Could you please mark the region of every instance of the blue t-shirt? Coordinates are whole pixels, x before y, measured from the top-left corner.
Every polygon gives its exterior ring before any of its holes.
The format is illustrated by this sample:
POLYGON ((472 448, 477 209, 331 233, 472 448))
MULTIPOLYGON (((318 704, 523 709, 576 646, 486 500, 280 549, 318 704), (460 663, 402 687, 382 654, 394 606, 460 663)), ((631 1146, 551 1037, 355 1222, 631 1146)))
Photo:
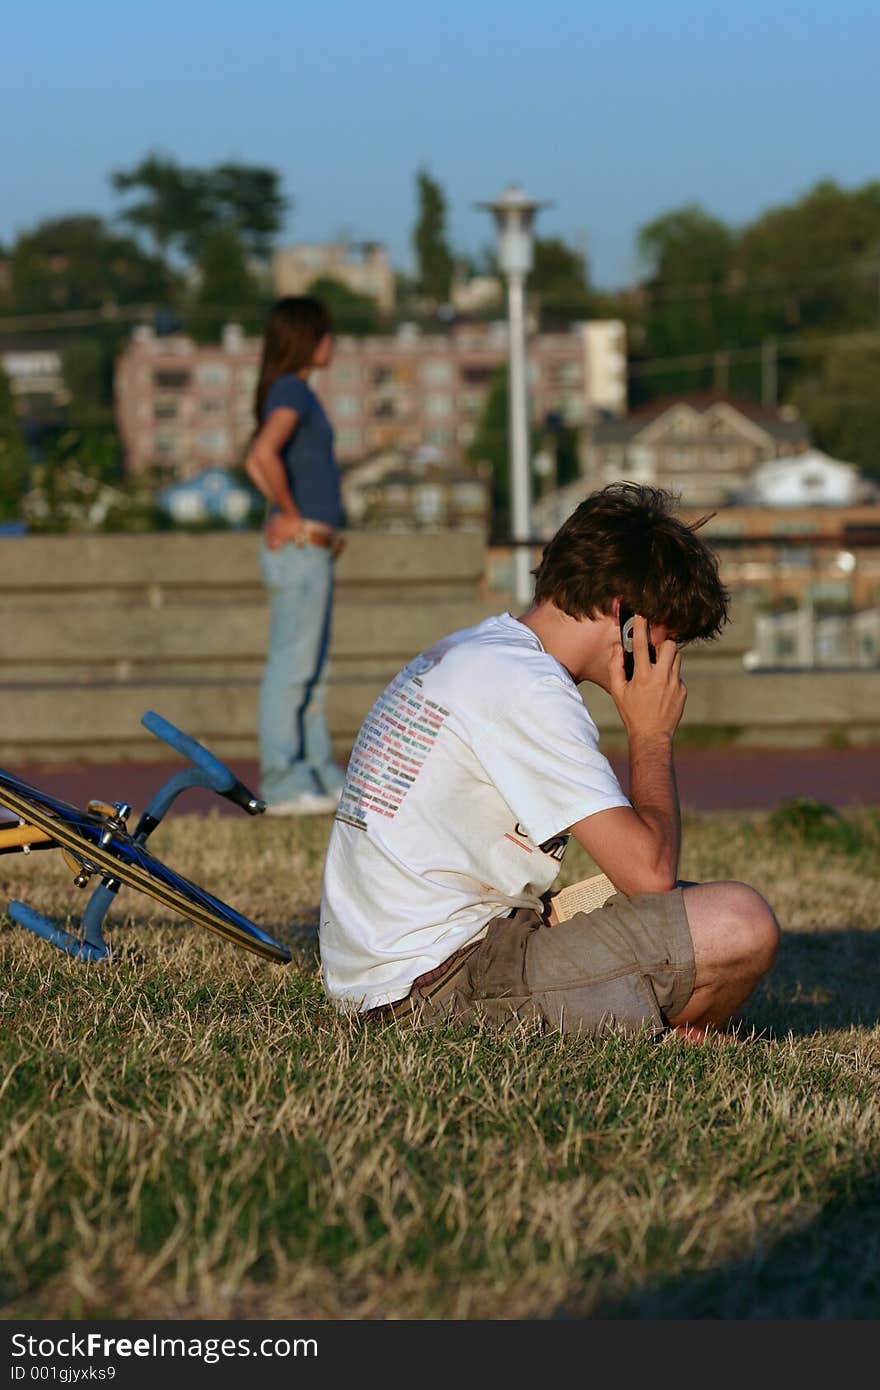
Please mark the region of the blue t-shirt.
POLYGON ((291 495, 303 517, 334 527, 342 527, 344 523, 339 472, 333 445, 333 431, 320 400, 304 380, 293 374, 285 374, 270 387, 263 409, 263 423, 276 408, 289 408, 297 413, 298 421, 296 429, 281 451, 291 495))

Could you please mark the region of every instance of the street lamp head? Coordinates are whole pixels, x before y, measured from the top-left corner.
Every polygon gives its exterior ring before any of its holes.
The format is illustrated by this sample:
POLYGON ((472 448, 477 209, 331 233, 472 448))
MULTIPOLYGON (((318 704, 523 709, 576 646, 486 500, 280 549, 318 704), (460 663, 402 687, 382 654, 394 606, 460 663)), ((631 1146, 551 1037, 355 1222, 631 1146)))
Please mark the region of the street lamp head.
POLYGON ((532 266, 532 228, 536 214, 541 208, 551 206, 549 202, 532 199, 516 184, 507 187, 499 198, 492 202, 476 203, 477 207, 491 212, 495 220, 498 239, 498 251, 500 268, 508 275, 526 275, 532 266))

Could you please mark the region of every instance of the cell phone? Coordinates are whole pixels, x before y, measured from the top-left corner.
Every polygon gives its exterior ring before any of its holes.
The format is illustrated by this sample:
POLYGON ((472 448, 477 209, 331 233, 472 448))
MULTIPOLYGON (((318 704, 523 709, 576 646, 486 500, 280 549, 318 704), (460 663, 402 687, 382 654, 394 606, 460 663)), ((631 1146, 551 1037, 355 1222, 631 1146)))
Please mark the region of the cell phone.
MULTIPOLYGON (((624 665, 625 677, 627 681, 632 679, 634 670, 633 636, 634 614, 632 609, 620 605, 619 616, 621 638, 624 654, 624 665)), ((649 640, 649 659, 652 663, 656 663, 656 649, 649 640)))

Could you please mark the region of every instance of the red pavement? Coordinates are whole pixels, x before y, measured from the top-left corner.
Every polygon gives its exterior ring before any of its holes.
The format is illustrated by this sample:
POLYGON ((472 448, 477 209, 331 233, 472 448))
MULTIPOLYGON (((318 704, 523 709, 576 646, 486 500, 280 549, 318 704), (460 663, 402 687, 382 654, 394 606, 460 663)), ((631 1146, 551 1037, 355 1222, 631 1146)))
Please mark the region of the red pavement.
MULTIPOLYGON (((683 748, 676 751, 678 784, 683 808, 693 810, 728 810, 769 809, 790 797, 808 797, 836 806, 880 805, 880 746, 867 748, 782 750, 730 748, 700 750, 683 748)), ((137 813, 143 809, 164 780, 185 765, 179 760, 173 762, 9 766, 8 771, 75 805, 84 805, 89 798, 130 802, 137 813)), ((175 805, 175 813, 210 813, 243 815, 237 807, 208 791, 190 789, 181 794, 175 805)), ((255 762, 234 760, 228 765, 252 791, 258 792, 258 769, 255 762)), ((611 761, 626 788, 627 763, 625 755, 611 754, 611 761)))

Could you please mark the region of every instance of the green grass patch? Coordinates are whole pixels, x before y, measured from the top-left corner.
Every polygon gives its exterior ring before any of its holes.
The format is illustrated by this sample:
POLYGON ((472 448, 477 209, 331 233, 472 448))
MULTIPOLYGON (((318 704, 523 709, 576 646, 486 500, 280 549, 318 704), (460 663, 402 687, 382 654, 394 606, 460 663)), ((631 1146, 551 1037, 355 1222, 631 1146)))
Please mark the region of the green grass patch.
MULTIPOLYGON (((688 879, 745 879, 772 901, 784 930, 779 961, 725 1043, 701 1048, 678 1040, 564 1039, 529 1024, 503 1036, 480 1026, 447 1025, 428 1033, 359 1028, 330 1007, 321 988, 315 936, 326 823, 173 816, 155 837, 158 853, 291 945, 294 960, 286 968, 263 962, 124 889, 109 924, 113 961, 84 967, 0 918, 0 1291, 4 1318, 224 1318, 877 1317, 880 1305, 880 1187, 879 815, 874 810, 842 815, 802 801, 763 816, 688 815, 681 874, 688 879)), ((16 896, 62 920, 83 904, 61 859, 49 854, 0 859, 0 904, 16 896)), ((564 860, 561 883, 582 877, 594 867, 576 846, 564 860)))

